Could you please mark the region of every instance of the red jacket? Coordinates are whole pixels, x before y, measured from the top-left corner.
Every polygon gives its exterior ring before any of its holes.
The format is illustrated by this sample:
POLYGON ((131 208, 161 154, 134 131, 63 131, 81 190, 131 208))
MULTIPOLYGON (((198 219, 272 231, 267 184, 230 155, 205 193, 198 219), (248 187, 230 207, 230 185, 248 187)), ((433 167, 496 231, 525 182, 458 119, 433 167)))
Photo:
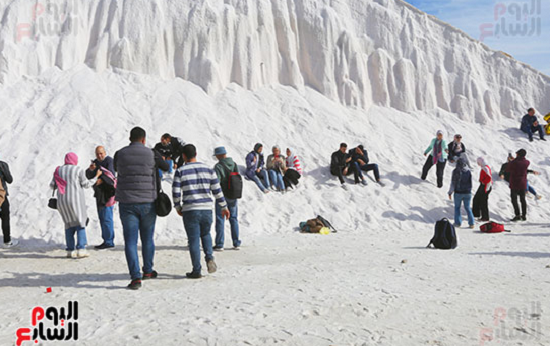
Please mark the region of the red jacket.
POLYGON ((492 187, 492 173, 490 168, 487 164, 484 168, 483 166, 480 173, 480 178, 479 180, 481 184, 485 185, 485 192, 488 192, 492 187))
POLYGON ((515 190, 521 190, 525 191, 527 188, 527 177, 528 169, 530 162, 524 158, 517 158, 509 163, 506 169, 510 174, 510 189, 515 190))

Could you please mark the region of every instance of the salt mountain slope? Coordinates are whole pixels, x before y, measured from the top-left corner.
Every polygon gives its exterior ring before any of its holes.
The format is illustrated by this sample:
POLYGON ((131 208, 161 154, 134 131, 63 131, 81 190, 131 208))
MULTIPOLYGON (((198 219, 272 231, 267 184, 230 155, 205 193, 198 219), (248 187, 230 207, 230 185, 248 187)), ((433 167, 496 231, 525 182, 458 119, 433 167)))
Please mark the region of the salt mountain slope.
POLYGON ((168 79, 179 77, 198 85, 212 96, 234 82, 251 91, 264 86, 283 84, 302 91, 309 86, 332 100, 366 109, 373 105, 393 108, 407 112, 439 108, 457 114, 464 120, 486 123, 490 119, 500 120, 501 116, 513 117, 530 105, 545 111, 550 109, 550 78, 472 39, 462 32, 416 9, 400 0, 260 0, 196 0, 190 1, 168 0, 63 0, 44 14, 31 0, 0 0, 1 23, 0 44, 0 82, 12 83, 22 76, 38 75, 54 66, 66 71, 83 63, 99 72, 109 69, 118 68, 168 79), (33 13, 37 13, 37 28, 64 28, 57 31, 39 30, 38 39, 17 41, 18 24, 33 22, 33 13))
MULTIPOLYGON (((542 176, 529 178, 533 185, 547 198, 537 203, 530 201, 529 219, 532 224, 546 223, 550 217, 548 180, 550 171, 546 143, 538 141, 530 144, 517 128, 517 122, 510 120, 484 126, 460 120, 446 111, 406 113, 386 108, 372 107, 368 112, 347 108, 308 88, 301 93, 290 87, 265 87, 252 92, 233 84, 213 97, 194 84, 179 79, 164 81, 153 77, 124 72, 114 73, 107 71, 97 73, 85 66, 65 71, 52 69, 39 78, 28 78, 0 90, 0 101, 3 105, 0 135, 1 158, 11 163, 16 181, 11 188, 13 211, 14 236, 26 239, 29 245, 64 244, 63 224, 57 213, 47 209, 48 185, 55 167, 62 163, 65 152, 74 151, 81 157, 80 165, 85 167, 93 156, 94 145, 105 144, 110 154, 127 144, 128 132, 135 124, 148 129, 150 146, 167 130, 197 145, 200 160, 213 165, 212 148, 224 144, 240 166, 244 163, 244 157, 256 142, 262 142, 268 150, 272 144, 295 147, 307 171, 297 191, 283 195, 275 193, 263 196, 253 183, 247 182, 240 208, 243 239, 262 234, 277 234, 293 232, 300 221, 321 214, 332 220, 341 232, 361 233, 375 238, 415 236, 413 245, 417 246, 419 236, 427 242, 431 236, 433 221, 445 216, 452 217, 452 207, 446 195, 451 169, 446 169, 446 189, 437 189, 433 184, 435 172, 431 172, 429 182, 421 182, 419 177, 424 158, 423 151, 437 130, 441 128, 448 134, 462 133, 473 162, 477 156, 485 156, 495 173, 509 151, 526 148, 534 168, 542 171, 542 176), (327 170, 330 155, 342 140, 352 145, 362 143, 369 149, 372 161, 379 163, 387 186, 382 188, 372 182, 368 187, 350 186, 350 192, 345 192, 327 170)), ((160 220, 156 237, 158 243, 186 242, 181 219, 174 214, 160 220)), ((512 217, 508 186, 498 181, 490 198, 491 213, 498 222, 512 217)), ((100 237, 91 190, 87 195, 91 222, 88 233, 90 244, 100 243, 100 237)), ((120 223, 116 217, 116 236, 120 244, 122 237, 120 223)), ((476 167, 474 177, 480 173, 476 167)))

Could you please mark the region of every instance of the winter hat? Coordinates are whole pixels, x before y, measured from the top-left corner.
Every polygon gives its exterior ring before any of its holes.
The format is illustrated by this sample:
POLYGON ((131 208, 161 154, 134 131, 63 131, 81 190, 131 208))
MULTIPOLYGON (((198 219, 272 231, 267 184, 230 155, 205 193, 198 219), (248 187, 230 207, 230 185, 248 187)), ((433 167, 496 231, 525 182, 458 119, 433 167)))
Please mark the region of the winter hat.
POLYGON ((260 143, 256 143, 258 144, 255 144, 254 148, 254 152, 258 152, 259 149, 263 147, 264 146, 260 143))
POLYGON ((436 136, 440 135, 444 135, 443 130, 438 130, 436 134, 436 136))
POLYGON ((519 156, 517 157, 522 157, 522 158, 526 157, 527 152, 526 151, 525 149, 521 149, 519 150, 515 153, 519 156))

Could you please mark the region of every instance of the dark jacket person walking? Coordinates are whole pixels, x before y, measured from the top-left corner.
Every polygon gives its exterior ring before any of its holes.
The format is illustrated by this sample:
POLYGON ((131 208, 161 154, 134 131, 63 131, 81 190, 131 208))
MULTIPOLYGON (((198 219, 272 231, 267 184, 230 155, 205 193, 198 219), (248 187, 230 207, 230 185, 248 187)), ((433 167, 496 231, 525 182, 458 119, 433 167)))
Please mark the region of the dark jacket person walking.
POLYGON ((115 197, 119 204, 119 209, 123 230, 125 245, 125 254, 132 282, 128 285, 129 289, 137 289, 141 287, 141 280, 155 278, 159 275, 153 269, 153 263, 155 251, 154 236, 156 219, 155 202, 159 189, 156 172, 159 168, 168 172, 169 166, 158 152, 146 147, 146 131, 139 127, 134 127, 130 133, 130 145, 119 150, 114 157, 114 167, 117 172, 118 183, 115 197), (143 277, 141 273, 137 249, 138 235, 141 239, 143 260, 143 277))

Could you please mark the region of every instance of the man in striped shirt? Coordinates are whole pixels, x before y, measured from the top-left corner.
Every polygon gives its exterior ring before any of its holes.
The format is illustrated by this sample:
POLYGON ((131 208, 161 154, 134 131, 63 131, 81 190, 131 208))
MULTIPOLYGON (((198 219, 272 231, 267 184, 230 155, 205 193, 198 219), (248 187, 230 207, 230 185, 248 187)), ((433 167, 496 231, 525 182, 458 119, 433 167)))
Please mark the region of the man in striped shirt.
POLYGON ((212 239, 210 233, 213 220, 212 211, 213 194, 217 203, 222 209, 222 216, 227 220, 230 215, 219 181, 214 171, 204 164, 196 161, 196 147, 190 143, 183 147, 183 158, 186 164, 177 169, 174 176, 172 191, 175 208, 183 220, 188 239, 193 270, 185 275, 189 278, 197 279, 202 277, 201 272, 200 247, 201 242, 205 256, 208 272, 213 274, 217 268, 213 255, 212 239))

